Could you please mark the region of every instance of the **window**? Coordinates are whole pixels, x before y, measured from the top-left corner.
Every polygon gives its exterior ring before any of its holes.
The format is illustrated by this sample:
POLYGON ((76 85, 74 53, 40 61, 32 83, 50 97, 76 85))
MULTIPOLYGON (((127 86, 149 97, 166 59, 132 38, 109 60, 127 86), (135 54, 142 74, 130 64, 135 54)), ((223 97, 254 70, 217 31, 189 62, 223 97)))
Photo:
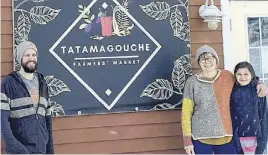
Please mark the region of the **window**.
POLYGON ((264 82, 264 83, 268 85, 268 17, 248 17, 247 19, 248 33, 248 45, 250 62, 253 66, 257 76, 261 78, 259 79, 264 82))

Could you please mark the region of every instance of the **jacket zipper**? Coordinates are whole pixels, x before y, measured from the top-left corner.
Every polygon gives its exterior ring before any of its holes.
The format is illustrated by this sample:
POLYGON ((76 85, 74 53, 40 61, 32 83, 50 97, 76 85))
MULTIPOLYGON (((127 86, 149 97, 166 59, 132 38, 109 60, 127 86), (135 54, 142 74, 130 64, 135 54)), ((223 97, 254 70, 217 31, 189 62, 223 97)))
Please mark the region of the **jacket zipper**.
MULTIPOLYGON (((36 133, 40 133, 39 132, 40 124, 39 126, 38 115, 38 110, 40 103, 40 99, 42 87, 41 82, 41 78, 39 74, 37 74, 39 85, 39 92, 38 103, 36 111, 36 116, 38 126, 37 124, 37 126, 38 130, 37 128, 38 132, 36 133)), ((39 143, 40 141, 39 134, 38 134, 37 138, 38 136, 38 143, 37 144, 38 148, 37 146, 38 150, 40 150, 39 146, 40 148, 39 143)))

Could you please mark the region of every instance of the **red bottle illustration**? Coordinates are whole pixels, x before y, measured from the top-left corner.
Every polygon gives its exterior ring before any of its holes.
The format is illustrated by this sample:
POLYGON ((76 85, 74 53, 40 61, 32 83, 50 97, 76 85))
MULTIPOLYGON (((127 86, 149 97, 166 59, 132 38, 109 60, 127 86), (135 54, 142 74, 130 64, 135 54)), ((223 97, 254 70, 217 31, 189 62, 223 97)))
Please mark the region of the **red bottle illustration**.
POLYGON ((112 28, 113 30, 112 24, 113 20, 111 16, 107 16, 103 17, 100 17, 101 24, 102 30, 102 36, 111 36, 112 34, 112 28))

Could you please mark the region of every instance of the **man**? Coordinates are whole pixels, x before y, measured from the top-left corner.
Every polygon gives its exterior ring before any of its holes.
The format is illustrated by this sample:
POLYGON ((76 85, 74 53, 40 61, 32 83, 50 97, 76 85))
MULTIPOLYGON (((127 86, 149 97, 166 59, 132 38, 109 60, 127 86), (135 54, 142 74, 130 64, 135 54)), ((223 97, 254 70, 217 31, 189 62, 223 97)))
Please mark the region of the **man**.
POLYGON ((52 133, 52 122, 49 99, 48 89, 44 77, 40 74, 36 72, 37 66, 37 50, 36 45, 29 41, 26 41, 19 44, 16 49, 17 50, 16 57, 17 60, 20 64, 20 70, 11 73, 2 80, 1 87, 1 127, 2 137, 5 143, 6 152, 12 154, 53 154, 54 152, 52 133))

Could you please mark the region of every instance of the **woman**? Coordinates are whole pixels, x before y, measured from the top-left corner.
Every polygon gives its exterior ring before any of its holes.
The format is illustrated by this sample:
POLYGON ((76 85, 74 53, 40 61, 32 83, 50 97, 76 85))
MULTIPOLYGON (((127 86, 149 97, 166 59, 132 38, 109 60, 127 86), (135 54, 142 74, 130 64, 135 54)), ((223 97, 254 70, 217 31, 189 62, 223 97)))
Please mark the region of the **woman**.
MULTIPOLYGON (((201 73, 189 77, 185 84, 182 109, 182 127, 185 150, 187 154, 236 154, 236 151, 232 142, 231 142, 233 133, 230 112, 230 96, 234 83, 234 79, 232 73, 225 70, 222 71, 218 69, 219 59, 215 50, 211 46, 204 45, 197 50, 196 56, 198 63, 201 68, 201 73)), ((262 88, 260 95, 264 96, 266 88, 265 84, 259 84, 258 87, 262 88)))

